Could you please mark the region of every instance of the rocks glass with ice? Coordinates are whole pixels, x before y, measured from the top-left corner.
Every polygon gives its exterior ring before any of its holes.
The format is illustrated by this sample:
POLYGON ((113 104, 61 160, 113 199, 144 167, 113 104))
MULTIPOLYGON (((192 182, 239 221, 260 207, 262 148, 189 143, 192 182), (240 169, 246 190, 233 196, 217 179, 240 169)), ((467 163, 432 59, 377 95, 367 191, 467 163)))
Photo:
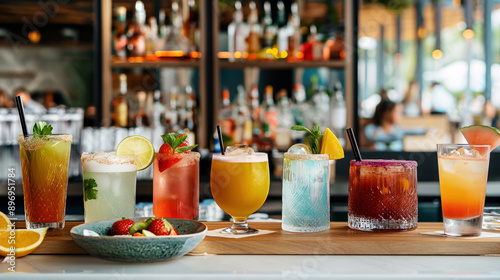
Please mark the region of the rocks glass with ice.
POLYGON ((84 201, 84 209, 85 223, 103 220, 120 218, 125 217, 134 217, 136 197, 136 171, 135 158, 130 155, 118 155, 113 152, 110 153, 100 152, 92 154, 84 152, 81 157, 83 169, 84 201))
POLYGON ((295 144, 284 154, 283 175, 282 208, 282 229, 287 231, 296 232, 316 232, 325 231, 330 229, 330 196, 329 191, 330 185, 329 174, 330 170, 329 163, 329 156, 325 154, 312 154, 310 148, 303 144, 295 144))
POLYGON ((486 189, 490 154, 490 146, 486 145, 475 145, 471 146, 467 145, 441 144, 438 147, 438 155, 439 177, 444 227, 444 234, 452 236, 477 236, 481 234, 486 189))
POLYGON ((247 218, 264 204, 269 192, 270 180, 268 157, 266 153, 257 153, 251 148, 245 145, 235 145, 227 147, 225 155, 217 154, 213 155, 210 180, 212 194, 214 199, 221 209, 230 215, 233 219, 233 225, 223 230, 222 233, 235 234, 247 234, 256 233, 259 231, 249 227, 247 223, 247 218))
POLYGON ((352 229, 367 231, 406 231, 416 229, 418 225, 417 169, 417 162, 413 161, 399 160, 364 160, 360 161, 351 161, 350 166, 348 204, 348 226, 352 229))

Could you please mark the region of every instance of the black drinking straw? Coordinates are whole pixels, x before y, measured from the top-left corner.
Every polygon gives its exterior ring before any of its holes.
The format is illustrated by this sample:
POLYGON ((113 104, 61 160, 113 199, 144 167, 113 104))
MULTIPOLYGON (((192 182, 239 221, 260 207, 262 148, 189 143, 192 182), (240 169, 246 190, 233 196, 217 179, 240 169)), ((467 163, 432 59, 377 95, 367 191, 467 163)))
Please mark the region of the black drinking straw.
POLYGON ((217 130, 221 152, 222 155, 226 155, 225 154, 224 148, 222 135, 220 125, 217 125, 217 130))
POLYGON ((355 138, 354 135, 352 128, 345 129, 348 136, 352 149, 353 150, 356 161, 362 161, 361 155, 355 138))
POLYGON ((16 96, 15 98, 18 111, 22 128, 24 137, 28 137, 28 133, 25 118, 24 107, 23 105, 21 96, 16 96))

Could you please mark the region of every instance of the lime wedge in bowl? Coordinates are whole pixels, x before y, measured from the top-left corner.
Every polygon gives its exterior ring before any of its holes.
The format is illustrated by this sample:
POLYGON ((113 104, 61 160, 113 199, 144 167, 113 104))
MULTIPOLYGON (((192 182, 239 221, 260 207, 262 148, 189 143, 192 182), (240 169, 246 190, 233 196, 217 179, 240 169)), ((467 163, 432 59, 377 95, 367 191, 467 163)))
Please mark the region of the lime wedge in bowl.
POLYGON ((119 143, 116 152, 119 155, 133 155, 135 158, 136 169, 137 171, 145 169, 151 165, 153 161, 155 153, 154 147, 150 140, 145 137, 138 135, 134 135, 125 138, 119 143))

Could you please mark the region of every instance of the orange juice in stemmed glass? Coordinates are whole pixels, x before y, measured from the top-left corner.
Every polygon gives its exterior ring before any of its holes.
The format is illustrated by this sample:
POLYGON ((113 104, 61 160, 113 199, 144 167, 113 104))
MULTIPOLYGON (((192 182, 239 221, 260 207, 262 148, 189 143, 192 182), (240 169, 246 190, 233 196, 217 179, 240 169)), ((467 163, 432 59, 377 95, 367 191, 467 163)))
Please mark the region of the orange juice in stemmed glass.
POLYGON ((221 208, 233 218, 233 225, 223 230, 224 233, 241 234, 256 233, 258 230, 248 227, 247 218, 264 204, 269 191, 270 181, 268 158, 266 153, 252 153, 253 154, 223 155, 217 154, 213 156, 211 171, 211 190, 215 201, 221 208))
POLYGON ((490 146, 486 145, 453 145, 438 145, 438 155, 439 175, 444 226, 445 234, 455 236, 473 236, 481 234, 482 218, 484 207, 489 161, 490 146))

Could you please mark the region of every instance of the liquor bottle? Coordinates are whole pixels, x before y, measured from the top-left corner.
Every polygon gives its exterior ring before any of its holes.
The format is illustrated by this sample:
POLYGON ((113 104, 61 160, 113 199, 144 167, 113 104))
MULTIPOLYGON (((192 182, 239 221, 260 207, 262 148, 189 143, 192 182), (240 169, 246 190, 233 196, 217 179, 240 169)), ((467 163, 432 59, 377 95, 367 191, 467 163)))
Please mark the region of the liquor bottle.
POLYGON ((302 51, 304 56, 304 60, 322 60, 324 55, 323 54, 323 45, 321 42, 317 41, 317 29, 315 25, 310 26, 310 33, 308 37, 308 41, 303 44, 302 47, 302 51))
POLYGON ((268 131, 270 138, 274 140, 276 136, 276 130, 278 123, 278 117, 276 108, 273 97, 273 87, 269 85, 265 89, 265 97, 264 101, 262 105, 261 122, 265 128, 266 126, 268 131))
POLYGON ((126 49, 128 42, 127 36, 125 31, 126 27, 126 15, 127 9, 123 6, 121 6, 116 9, 117 13, 116 25, 115 29, 113 33, 113 54, 117 57, 121 58, 125 58, 127 54, 126 49))
POLYGON ((228 41, 229 61, 233 62, 234 61, 243 59, 243 53, 246 51, 247 47, 246 39, 248 35, 248 26, 244 23, 243 19, 242 6, 240 1, 236 1, 235 5, 235 9, 233 21, 229 24, 228 29, 228 41))
POLYGON ((196 36, 197 38, 198 26, 198 21, 199 19, 198 12, 195 7, 195 0, 188 0, 189 13, 185 21, 184 22, 184 35, 188 38, 191 43, 191 45, 195 47, 198 45, 196 41, 197 41, 196 36))
MULTIPOLYGON (((160 90, 155 90, 153 95, 154 99, 152 109, 151 117, 152 117, 153 135, 161 135, 165 134, 165 122, 166 124, 165 115, 165 108, 163 104, 161 99, 162 95, 160 90)), ((164 141, 159 137, 152 137, 152 141, 156 151, 160 148, 164 141)))
POLYGON ((158 27, 157 22, 155 17, 151 17, 149 20, 149 27, 148 32, 146 35, 146 43, 145 54, 148 55, 154 55, 156 50, 156 47, 158 39, 158 27))
POLYGON ((335 40, 330 50, 330 59, 335 60, 343 59, 345 57, 344 46, 344 42, 341 34, 340 33, 336 33, 335 38, 335 40))
POLYGON ((248 24, 249 32, 247 38, 247 44, 248 60, 256 60, 258 57, 258 53, 260 49, 260 26, 258 22, 258 11, 255 2, 251 1, 249 5, 250 9, 250 13, 248 17, 248 24))
MULTIPOLYGON (((295 124, 304 126, 308 127, 312 127, 311 123, 309 122, 308 117, 310 111, 310 107, 306 100, 306 93, 303 85, 298 83, 293 86, 292 99, 292 112, 294 119, 295 124)), ((305 133, 301 131, 297 131, 293 130, 291 133, 292 140, 296 143, 303 143, 303 137, 305 133)))
POLYGON ((119 127, 127 127, 128 123, 129 105, 127 98, 127 78, 125 74, 120 74, 119 78, 120 80, 120 89, 115 95, 112 102, 113 112, 112 116, 113 120, 114 126, 119 127))
POLYGON ((312 98, 312 112, 315 113, 310 114, 312 121, 313 125, 319 125, 323 132, 326 127, 330 127, 330 99, 324 87, 316 85, 315 87, 314 94, 312 98))
POLYGON ((263 134, 262 125, 260 121, 261 111, 261 107, 259 101, 259 93, 258 88, 255 84, 251 87, 250 96, 251 111, 252 125, 252 145, 257 149, 260 138, 263 134))
POLYGON ((238 92, 235 102, 235 106, 233 106, 233 115, 235 119, 235 123, 234 142, 249 145, 251 145, 252 141, 252 123, 251 114, 246 101, 246 95, 244 87, 240 84, 237 88, 238 92))
POLYGON ((230 99, 230 94, 228 89, 224 89, 222 93, 222 109, 220 110, 219 117, 219 122, 222 130, 222 134, 223 134, 232 139, 234 139, 235 123, 235 119, 234 121, 233 114, 230 99))
POLYGON ((171 87, 169 99, 169 104, 166 108, 165 114, 167 125, 167 132, 178 132, 180 129, 178 118, 177 106, 178 98, 178 89, 176 86, 172 86, 174 87, 171 87))
POLYGON ((331 119, 330 123, 334 134, 337 135, 339 141, 342 146, 345 144, 344 131, 346 127, 346 116, 347 118, 346 106, 342 89, 342 86, 340 82, 336 82, 334 89, 334 92, 332 97, 330 106, 331 110, 331 119))
POLYGON ((136 93, 138 104, 138 108, 137 112, 133 115, 133 125, 137 127, 148 127, 150 124, 149 119, 146 113, 145 106, 146 108, 146 101, 147 95, 145 91, 139 91, 136 93))
POLYGON ((264 4, 264 12, 265 14, 262 20, 261 27, 262 32, 261 43, 261 50, 259 56, 259 58, 266 60, 270 60, 274 59, 273 50, 273 46, 276 39, 277 31, 277 26, 273 24, 271 12, 271 4, 267 0, 264 4))
POLYGON ((142 1, 136 1, 135 6, 135 11, 134 20, 132 24, 129 28, 128 32, 130 35, 128 42, 127 49, 129 57, 140 57, 144 56, 146 47, 145 26, 146 16, 145 9, 144 5, 142 1))
MULTIPOLYGON (((160 10, 159 15, 158 21, 159 29, 159 34, 158 32, 159 40, 164 39, 167 34, 168 30, 168 27, 166 23, 166 15, 164 10, 160 10)), ((155 48, 159 49, 158 46, 158 44, 161 42, 159 41, 157 42, 157 47, 155 48)))
POLYGON ((293 126, 294 122, 293 116, 291 110, 290 104, 288 99, 286 90, 282 89, 278 94, 279 101, 277 109, 278 115, 278 121, 279 119, 278 126, 276 132, 275 144, 276 148, 280 150, 284 150, 288 149, 291 145, 291 127, 293 126))
POLYGON ((184 57, 188 56, 190 52, 194 49, 193 46, 189 40, 183 33, 183 20, 182 16, 179 11, 179 5, 175 0, 172 4, 171 23, 168 27, 166 35, 161 39, 159 40, 158 47, 156 55, 160 57, 184 57))
POLYGON ((191 146, 196 143, 196 130, 195 113, 196 99, 192 87, 188 85, 185 89, 185 97, 186 99, 185 104, 186 104, 185 108, 184 131, 188 136, 188 140, 191 146))
POLYGON ((288 38, 290 34, 290 32, 288 28, 287 27, 287 23, 285 15, 285 7, 283 2, 279 1, 277 4, 278 10, 278 22, 277 20, 278 28, 277 44, 278 52, 278 57, 281 57, 282 54, 288 50, 288 38))
POLYGON ((288 39, 288 51, 287 49, 288 54, 287 59, 290 61, 296 61, 300 59, 299 54, 299 48, 301 44, 300 23, 300 17, 298 11, 298 5, 295 1, 291 6, 291 14, 289 20, 287 24, 290 32, 288 39))

